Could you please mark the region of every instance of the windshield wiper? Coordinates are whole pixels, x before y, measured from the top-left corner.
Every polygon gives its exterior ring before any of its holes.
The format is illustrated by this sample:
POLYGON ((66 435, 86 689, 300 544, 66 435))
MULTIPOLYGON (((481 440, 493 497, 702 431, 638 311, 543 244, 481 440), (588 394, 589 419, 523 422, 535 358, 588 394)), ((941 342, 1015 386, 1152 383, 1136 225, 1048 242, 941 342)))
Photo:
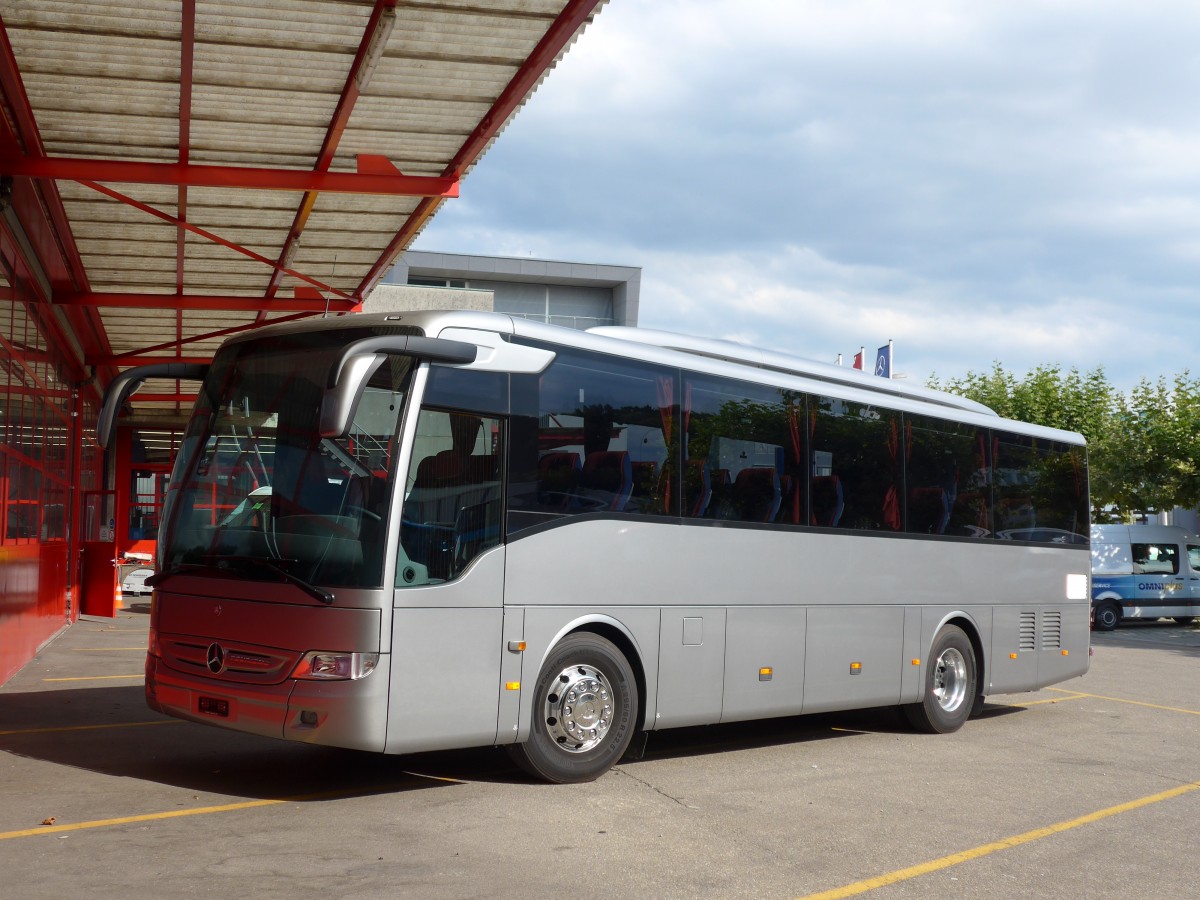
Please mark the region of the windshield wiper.
POLYGON ((146 586, 154 588, 159 586, 172 577, 183 572, 187 568, 193 567, 193 565, 185 564, 177 564, 169 568, 161 570, 146 578, 144 582, 146 586))
POLYGON ((298 587, 310 596, 326 605, 332 605, 335 599, 334 594, 314 585, 267 559, 249 556, 214 556, 205 557, 202 563, 181 563, 155 574, 146 580, 147 585, 154 587, 159 586, 169 578, 189 570, 199 570, 217 575, 226 575, 230 570, 221 563, 248 564, 255 568, 264 569, 276 574, 286 582, 298 587))
MULTIPOLYGON (((212 557, 211 560, 216 563, 225 562, 249 564, 255 567, 268 570, 278 575, 285 581, 298 587, 310 596, 327 605, 331 605, 335 600, 334 594, 312 584, 269 560, 260 557, 242 556, 228 556, 212 557)), ((281 562, 293 562, 296 560, 281 560, 281 562)))

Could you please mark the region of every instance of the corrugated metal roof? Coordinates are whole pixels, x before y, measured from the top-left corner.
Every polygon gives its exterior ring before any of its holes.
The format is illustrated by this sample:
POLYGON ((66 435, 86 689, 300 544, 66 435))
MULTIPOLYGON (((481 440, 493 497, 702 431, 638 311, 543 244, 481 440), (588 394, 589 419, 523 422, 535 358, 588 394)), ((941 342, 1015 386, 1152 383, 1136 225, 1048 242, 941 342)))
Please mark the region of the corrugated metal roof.
MULTIPOLYGON (((466 174, 605 0, 473 0, 469 3, 398 0, 260 0, 252 3, 170 0, 144 2, 5 0, 0 5, 0 174, 33 179, 40 191, 15 191, 17 214, 39 247, 58 246, 61 258, 41 260, 64 326, 105 381, 134 357, 170 358, 208 356, 222 339, 214 333, 330 305, 339 310, 360 301, 445 198, 392 193, 337 193, 276 181, 269 171, 242 187, 214 186, 193 176, 250 167, 291 173, 359 173, 359 156, 385 157, 403 175, 456 179, 466 174), (135 171, 97 168, 112 161, 162 164, 135 171)), ((370 158, 363 174, 398 175, 370 158)))

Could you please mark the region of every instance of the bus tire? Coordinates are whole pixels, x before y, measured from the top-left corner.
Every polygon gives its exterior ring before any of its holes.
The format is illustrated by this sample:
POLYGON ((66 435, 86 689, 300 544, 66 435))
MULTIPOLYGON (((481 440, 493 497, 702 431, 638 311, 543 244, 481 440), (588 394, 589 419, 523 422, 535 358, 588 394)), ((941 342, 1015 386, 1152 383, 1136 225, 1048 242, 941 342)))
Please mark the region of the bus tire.
POLYGON ((985 711, 986 699, 984 695, 981 691, 977 690, 977 693, 973 703, 969 718, 973 719, 981 717, 985 711))
POLYGON ((1094 614, 1094 626, 1096 630, 1103 631, 1111 631, 1117 627, 1121 619, 1121 613, 1119 607, 1114 602, 1106 602, 1096 607, 1094 614))
POLYGON ((517 765, 532 776, 554 783, 579 783, 595 780, 623 757, 638 724, 638 694, 634 674, 626 658, 614 644, 599 635, 579 631, 564 638, 545 660, 534 687, 532 726, 527 741, 510 746, 509 752, 517 765))
POLYGON ((1183 626, 1189 626, 1193 624, 1196 618, 1195 616, 1174 616, 1173 618, 1176 624, 1183 626))
POLYGON ((926 667, 924 696, 923 701, 903 706, 907 719, 916 730, 928 733, 948 733, 956 731, 965 723, 975 706, 977 694, 977 662, 971 642, 962 629, 954 625, 945 625, 935 637, 929 655, 930 664, 926 667))

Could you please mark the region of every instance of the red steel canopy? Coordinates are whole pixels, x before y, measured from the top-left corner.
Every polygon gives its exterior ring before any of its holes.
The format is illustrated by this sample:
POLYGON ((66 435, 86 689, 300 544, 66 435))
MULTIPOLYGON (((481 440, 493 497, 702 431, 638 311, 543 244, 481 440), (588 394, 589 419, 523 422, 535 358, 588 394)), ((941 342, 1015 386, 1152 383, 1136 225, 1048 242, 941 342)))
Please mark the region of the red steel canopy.
MULTIPOLYGON (((355 309, 445 200, 458 196, 460 182, 606 0, 255 0, 248 2, 197 0, 76 0, 24 0, 0 5, 0 203, 28 267, 28 278, 52 325, 76 351, 79 376, 93 368, 104 385, 121 367, 149 361, 208 359, 224 336, 266 321, 355 309)), ((184 395, 166 393, 137 403, 142 413, 174 412, 184 395)))

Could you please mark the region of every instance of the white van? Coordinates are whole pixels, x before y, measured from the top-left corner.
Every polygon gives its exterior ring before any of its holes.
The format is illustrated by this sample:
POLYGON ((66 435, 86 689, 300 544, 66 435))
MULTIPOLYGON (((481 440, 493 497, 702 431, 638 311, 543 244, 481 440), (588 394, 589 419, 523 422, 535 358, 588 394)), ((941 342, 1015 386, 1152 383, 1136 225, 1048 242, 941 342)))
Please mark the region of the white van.
POLYGON ((1150 525, 1099 525, 1091 527, 1092 580, 1092 606, 1094 628, 1110 631, 1125 618, 1151 618, 1170 617, 1180 624, 1190 624, 1200 612, 1200 538, 1176 526, 1150 525))

